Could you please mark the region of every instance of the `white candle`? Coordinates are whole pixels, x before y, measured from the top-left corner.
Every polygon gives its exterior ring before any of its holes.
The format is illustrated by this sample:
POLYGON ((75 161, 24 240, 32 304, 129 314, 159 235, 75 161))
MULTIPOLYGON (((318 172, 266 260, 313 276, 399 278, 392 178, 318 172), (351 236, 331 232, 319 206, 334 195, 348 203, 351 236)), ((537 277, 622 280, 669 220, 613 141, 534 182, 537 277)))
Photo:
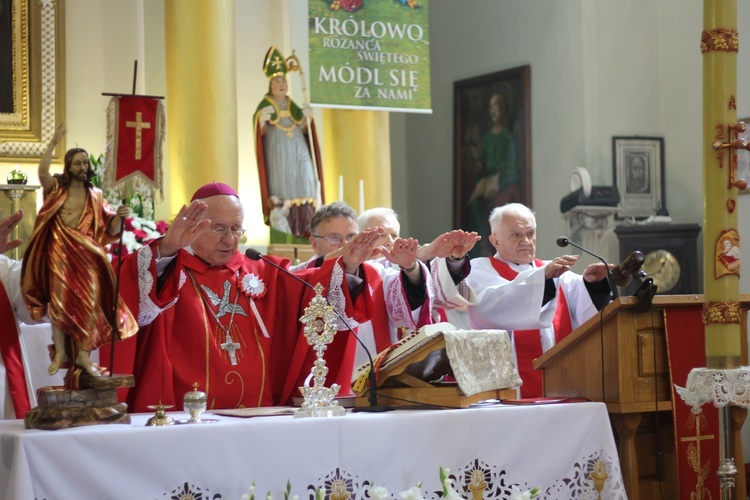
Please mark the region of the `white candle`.
POLYGON ((343 175, 339 175, 339 192, 338 201, 343 201, 344 199, 344 192, 343 175))
POLYGON ((360 178, 359 185, 359 214, 362 214, 365 210, 364 188, 364 181, 360 178))

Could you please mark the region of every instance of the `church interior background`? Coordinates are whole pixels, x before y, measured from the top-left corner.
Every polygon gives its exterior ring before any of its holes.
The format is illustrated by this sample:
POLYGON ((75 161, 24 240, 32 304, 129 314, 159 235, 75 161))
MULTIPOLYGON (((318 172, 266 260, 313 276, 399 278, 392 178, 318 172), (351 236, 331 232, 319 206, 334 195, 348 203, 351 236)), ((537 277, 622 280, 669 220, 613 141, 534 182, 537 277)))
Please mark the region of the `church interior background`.
MULTIPOLYGON (((453 227, 453 86, 456 81, 527 64, 531 66, 531 166, 532 206, 538 215, 538 255, 558 255, 555 238, 571 229, 559 210, 560 199, 568 193, 570 171, 579 165, 588 169, 594 185, 613 185, 612 136, 664 137, 666 204, 673 224, 703 223, 701 137, 702 118, 702 69, 698 38, 703 22, 702 0, 663 0, 628 2, 598 2, 594 0, 564 0, 553 2, 520 2, 513 0, 430 0, 432 114, 383 113, 379 118, 387 143, 382 145, 381 167, 391 182, 386 196, 400 216, 403 234, 426 241, 453 227)), ((139 61, 136 88, 138 93, 168 97, 165 32, 165 5, 177 0, 57 0, 63 9, 64 52, 56 55, 55 64, 63 66, 62 101, 57 105, 67 124, 67 148, 78 144, 97 156, 104 150, 106 97, 101 92, 130 92, 134 60, 139 61)), ((236 107, 227 110, 227 121, 236 120, 236 135, 229 143, 231 149, 211 160, 220 169, 236 169, 238 190, 246 209, 247 244, 261 248, 268 244, 268 231, 262 220, 252 130, 253 108, 268 86, 261 69, 263 56, 272 44, 289 54, 294 49, 306 65, 307 0, 221 0, 216 4, 233 11, 233 38, 224 64, 234 70, 228 74, 226 89, 236 107)), ((613 262, 619 259, 615 226, 624 222, 611 218, 599 229, 579 228, 578 239, 613 262)), ((737 116, 750 118, 750 53, 741 49, 738 58, 737 116)), ((31 184, 36 183, 36 163, 11 159, 0 142, 0 179, 16 168, 26 172, 31 184)), ((738 0, 738 31, 742 49, 750 38, 750 0, 738 0)), ((168 219, 184 200, 171 199, 169 189, 156 205, 155 219, 168 219)), ((750 215, 750 196, 740 195, 738 205, 740 238, 750 239, 750 226, 741 220, 750 215)), ((166 150, 165 185, 177 182, 184 173, 166 150)), ((350 165, 345 200, 356 207, 357 165, 350 165)), ((740 277, 740 293, 750 293, 750 274, 740 277)), ((325 112, 316 108, 315 117, 325 136, 325 112)), ((750 430, 745 425, 745 457, 750 456, 750 430)), ((301 103, 299 84, 291 81, 291 95, 301 103)), ((336 137, 323 137, 324 144, 335 144, 336 137)))

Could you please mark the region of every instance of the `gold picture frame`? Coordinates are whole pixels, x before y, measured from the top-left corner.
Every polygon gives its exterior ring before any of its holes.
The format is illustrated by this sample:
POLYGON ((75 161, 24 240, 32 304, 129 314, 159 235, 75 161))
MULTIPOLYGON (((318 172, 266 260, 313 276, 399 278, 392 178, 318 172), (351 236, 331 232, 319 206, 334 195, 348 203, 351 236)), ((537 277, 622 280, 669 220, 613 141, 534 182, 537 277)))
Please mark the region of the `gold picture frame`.
POLYGON ((454 82, 454 226, 469 231, 476 231, 483 239, 472 249, 471 256, 491 256, 495 251, 489 242, 490 225, 487 220, 493 208, 511 202, 520 202, 532 208, 531 169, 531 65, 517 67, 454 82), (502 161, 488 159, 485 153, 500 136, 510 138, 505 149, 494 149, 502 152, 502 161), (493 112, 502 132, 493 131, 493 112), (510 166, 509 170, 499 171, 510 166))
MULTIPOLYGON (((64 0, 0 0, 0 10, 4 15, 4 22, 11 27, 10 37, 2 37, 0 51, 12 55, 0 62, 0 78, 4 82, 12 82, 12 97, 4 99, 0 113, 0 163, 33 163, 39 160, 55 130, 65 119, 65 101, 64 97, 65 67, 64 0)), ((59 161, 66 150, 64 140, 56 150, 52 160, 59 161)))
POLYGON ((619 190, 620 199, 619 210, 615 217, 619 219, 627 218, 644 219, 654 215, 668 215, 666 208, 665 166, 664 143, 663 137, 646 137, 638 136, 626 137, 616 136, 612 138, 613 150, 613 173, 614 187, 619 190))

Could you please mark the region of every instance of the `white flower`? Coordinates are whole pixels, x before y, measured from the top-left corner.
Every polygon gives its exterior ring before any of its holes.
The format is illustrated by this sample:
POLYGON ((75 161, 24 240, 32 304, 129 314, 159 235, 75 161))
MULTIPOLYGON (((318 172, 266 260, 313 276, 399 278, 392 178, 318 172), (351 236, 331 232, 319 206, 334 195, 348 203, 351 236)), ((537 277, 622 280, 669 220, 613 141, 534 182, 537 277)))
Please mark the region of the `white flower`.
POLYGON ((534 488, 530 490, 524 491, 522 492, 518 486, 512 484, 511 500, 529 500, 536 497, 539 492, 539 488, 534 488))
POLYGON ((459 493, 453 489, 452 485, 452 481, 449 476, 450 476, 450 468, 443 468, 441 465, 440 475, 442 483, 444 495, 444 500, 463 500, 459 493))
POLYGON ((421 493, 421 488, 417 486, 414 486, 405 491, 400 492, 398 495, 402 500, 423 500, 421 493))
POLYGON ((445 500, 463 500, 463 499, 459 494, 458 492, 453 489, 450 485, 450 480, 448 481, 449 485, 446 488, 446 493, 444 497, 445 500))
POLYGON ((254 480, 249 489, 249 493, 242 496, 240 500, 254 500, 255 494, 255 484, 254 480))
POLYGON ((370 496, 375 500, 386 500, 389 498, 389 494, 386 488, 381 486, 374 486, 370 488, 370 496))
POLYGON ((142 246, 137 240, 135 234, 130 231, 124 231, 122 236, 123 244, 128 250, 132 252, 132 251, 136 250, 142 246))

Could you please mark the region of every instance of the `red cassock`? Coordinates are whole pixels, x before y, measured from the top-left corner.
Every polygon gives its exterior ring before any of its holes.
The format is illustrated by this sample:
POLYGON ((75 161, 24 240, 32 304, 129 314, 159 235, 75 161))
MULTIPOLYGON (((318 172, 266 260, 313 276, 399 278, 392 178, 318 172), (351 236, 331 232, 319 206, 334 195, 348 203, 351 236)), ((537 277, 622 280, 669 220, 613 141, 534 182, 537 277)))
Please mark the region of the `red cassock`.
MULTIPOLYGON (((281 395, 287 378, 292 377, 296 380, 301 372, 310 370, 312 366, 303 366, 301 358, 293 361, 294 348, 304 328, 299 319, 315 294, 310 288, 262 261, 253 261, 237 252, 226 266, 211 266, 182 249, 157 281, 154 253, 155 242, 124 259, 121 288, 124 297, 140 324, 133 372, 136 386, 130 390, 127 399, 130 411, 143 412, 159 402, 181 409, 184 394, 193 389, 193 383, 207 393, 209 410, 289 404, 289 394, 281 395)), ((365 294, 352 305, 343 269, 334 260, 320 268, 296 273, 310 284, 321 283, 327 293, 331 290, 343 298, 346 309, 343 313, 351 317, 363 319, 367 312, 365 294)), ((336 369, 340 361, 326 354, 330 366, 336 369)), ((286 268, 289 261, 277 258, 279 265, 286 268)))

